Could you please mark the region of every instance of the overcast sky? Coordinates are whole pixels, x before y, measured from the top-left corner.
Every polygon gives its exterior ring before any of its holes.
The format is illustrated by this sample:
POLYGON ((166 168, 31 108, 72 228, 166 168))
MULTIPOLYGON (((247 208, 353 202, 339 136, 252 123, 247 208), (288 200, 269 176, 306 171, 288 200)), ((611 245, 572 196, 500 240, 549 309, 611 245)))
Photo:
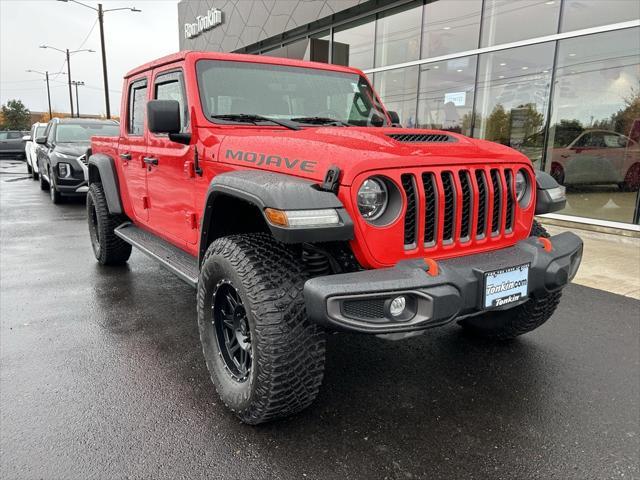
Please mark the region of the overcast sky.
MULTIPOLYGON (((48 110, 44 77, 24 71, 28 69, 53 72, 66 71, 65 54, 49 49, 40 49, 38 45, 47 44, 63 50, 67 48, 74 50, 82 48, 93 49, 95 53, 82 52, 71 55, 71 72, 73 80, 84 81, 87 86, 79 87, 80 114, 105 114, 99 33, 96 12, 80 5, 52 0, 0 0, 0 103, 4 104, 9 99, 20 99, 31 111, 44 111, 48 110)), ((105 32, 112 114, 119 113, 123 74, 132 68, 161 56, 178 51, 177 0, 102 0, 104 8, 136 7, 143 12, 118 11, 105 13, 105 32)), ((57 111, 69 112, 69 99, 66 76, 57 76, 51 80, 52 108, 57 111)), ((87 0, 82 2, 96 7, 98 2, 87 0)))

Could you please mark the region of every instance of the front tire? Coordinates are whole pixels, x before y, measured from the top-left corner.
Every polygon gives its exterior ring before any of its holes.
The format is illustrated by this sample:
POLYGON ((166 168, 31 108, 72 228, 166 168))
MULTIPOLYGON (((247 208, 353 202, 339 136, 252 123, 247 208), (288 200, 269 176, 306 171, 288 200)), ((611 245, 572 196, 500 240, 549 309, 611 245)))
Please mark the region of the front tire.
POLYGON ((51 171, 48 171, 50 180, 49 186, 49 190, 50 198, 53 204, 57 205, 63 203, 63 198, 61 193, 57 189, 54 178, 51 171))
POLYGON ((256 424, 295 414, 309 406, 317 395, 323 378, 325 354, 325 340, 323 331, 307 319, 302 291, 305 279, 302 265, 289 248, 277 242, 268 235, 257 233, 230 236, 216 240, 208 248, 203 261, 198 284, 198 322, 204 357, 216 390, 225 405, 245 423, 256 424))
POLYGON ((27 160, 26 164, 27 168, 27 172, 30 176, 31 174, 32 176, 33 170, 31 166, 28 162, 27 160))
MULTIPOLYGON (((536 297, 532 297, 523 304, 507 310, 489 312, 463 319, 458 322, 467 332, 480 337, 498 340, 509 340, 533 330, 541 326, 554 314, 560 300, 563 291, 559 290, 536 297)), ((548 238, 549 235, 545 228, 534 220, 530 236, 548 238)))
POLYGON ((113 231, 127 219, 121 215, 113 215, 109 213, 105 195, 101 183, 92 183, 89 188, 86 201, 90 238, 95 257, 101 265, 121 265, 127 262, 131 254, 132 249, 131 245, 120 238, 113 231))

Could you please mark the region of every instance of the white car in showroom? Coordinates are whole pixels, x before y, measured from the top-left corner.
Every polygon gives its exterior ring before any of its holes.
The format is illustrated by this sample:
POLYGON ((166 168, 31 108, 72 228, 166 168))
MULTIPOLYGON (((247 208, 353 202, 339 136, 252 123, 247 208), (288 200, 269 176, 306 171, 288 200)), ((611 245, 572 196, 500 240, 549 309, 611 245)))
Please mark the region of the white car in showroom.
POLYGON ((29 134, 22 138, 25 140, 25 155, 27 166, 27 170, 34 180, 38 180, 39 176, 38 170, 37 153, 39 146, 35 141, 37 137, 43 136, 46 129, 47 123, 42 123, 36 122, 32 126, 29 134))

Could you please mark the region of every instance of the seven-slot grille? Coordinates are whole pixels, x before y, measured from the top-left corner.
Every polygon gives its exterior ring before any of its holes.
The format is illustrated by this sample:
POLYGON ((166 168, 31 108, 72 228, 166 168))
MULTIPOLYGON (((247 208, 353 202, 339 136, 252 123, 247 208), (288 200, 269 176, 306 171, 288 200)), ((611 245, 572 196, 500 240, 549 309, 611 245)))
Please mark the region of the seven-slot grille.
POLYGON ((464 168, 414 174, 405 173, 401 176, 402 186, 407 197, 407 207, 404 222, 404 239, 405 249, 412 249, 422 241, 425 248, 448 245, 454 243, 463 244, 489 237, 496 237, 511 233, 514 227, 516 202, 514 194, 514 173, 511 169, 493 168, 464 168), (424 230, 420 231, 418 225, 422 225, 424 230), (419 189, 416 182, 420 182, 419 189))

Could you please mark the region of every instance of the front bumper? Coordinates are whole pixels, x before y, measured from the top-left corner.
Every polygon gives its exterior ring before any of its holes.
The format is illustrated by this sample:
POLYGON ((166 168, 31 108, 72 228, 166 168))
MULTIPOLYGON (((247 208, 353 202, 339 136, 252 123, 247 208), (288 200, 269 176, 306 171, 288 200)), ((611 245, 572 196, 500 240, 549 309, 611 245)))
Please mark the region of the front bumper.
POLYGON ((381 334, 413 331, 441 325, 458 318, 483 312, 484 273, 529 263, 528 284, 528 297, 500 308, 507 309, 525 302, 530 297, 538 297, 566 286, 576 274, 582 257, 583 246, 582 239, 570 232, 564 232, 545 241, 534 238, 524 240, 511 247, 495 251, 437 262, 437 275, 433 263, 430 269, 422 259, 399 262, 397 267, 318 277, 308 280, 303 287, 307 313, 311 320, 325 327, 345 331, 381 334), (407 315, 398 320, 389 313, 391 299, 403 294, 410 306, 407 315))

